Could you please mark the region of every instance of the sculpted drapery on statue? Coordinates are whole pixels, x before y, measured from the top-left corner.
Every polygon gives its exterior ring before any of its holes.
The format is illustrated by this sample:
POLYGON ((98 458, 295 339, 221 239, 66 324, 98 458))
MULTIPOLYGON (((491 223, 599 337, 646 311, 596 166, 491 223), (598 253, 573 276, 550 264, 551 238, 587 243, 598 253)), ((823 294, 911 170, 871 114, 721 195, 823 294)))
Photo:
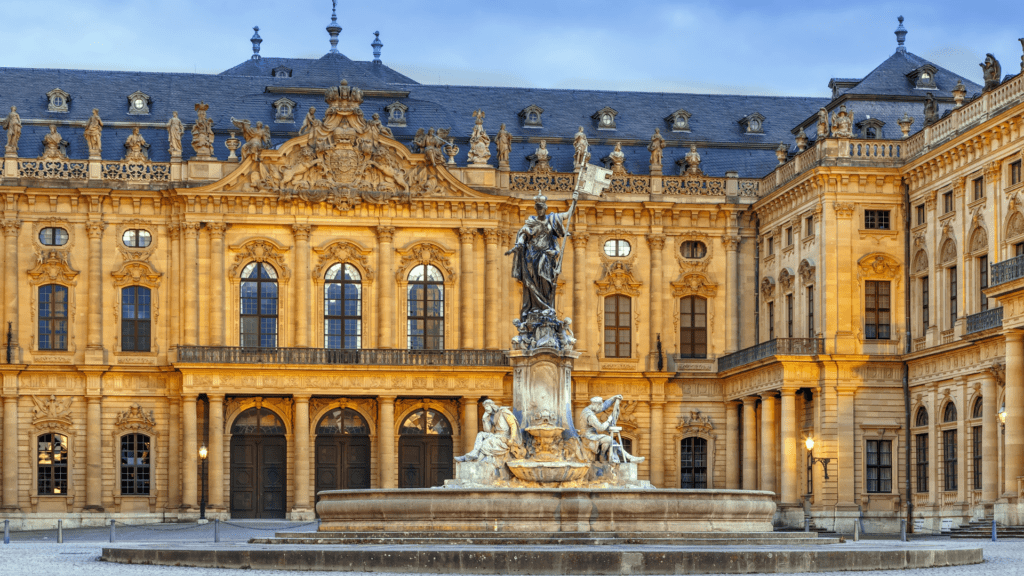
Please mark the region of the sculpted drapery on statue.
POLYGON ((555 307, 554 301, 561 258, 561 239, 568 235, 568 222, 575 208, 576 202, 575 196, 569 211, 548 213, 546 199, 543 195, 538 195, 535 199, 536 216, 529 216, 517 235, 515 243, 506 255, 513 254, 512 277, 523 283, 523 295, 520 316, 520 320, 525 321, 532 315, 548 312, 554 313, 555 307))
POLYGON ((210 108, 204 102, 194 105, 197 113, 197 119, 192 129, 192 146, 198 157, 205 159, 210 159, 213 155, 214 143, 213 124, 213 120, 207 117, 206 111, 210 108))
POLYGON ((126 139, 124 145, 126 152, 124 159, 125 162, 144 162, 148 160, 148 156, 147 152, 149 145, 141 134, 138 127, 135 127, 130 135, 126 139))
POLYGON ((55 125, 51 124, 49 128, 49 132, 44 136, 43 141, 44 150, 40 159, 47 160, 63 160, 67 158, 65 150, 68 143, 64 140, 57 130, 55 125))
POLYGON ((501 460, 508 458, 510 454, 514 458, 521 458, 525 456, 526 452, 523 441, 520 425, 511 408, 506 406, 498 406, 493 400, 485 400, 483 404, 484 412, 482 419, 483 431, 478 433, 472 450, 464 456, 454 458, 459 462, 476 461, 486 458, 501 460))
POLYGON ((18 151, 19 140, 21 133, 21 121, 15 106, 11 106, 11 110, 9 114, 0 121, 0 127, 7 131, 6 154, 16 156, 18 151))
POLYGON ((184 128, 182 123, 178 116, 178 112, 174 111, 171 118, 167 122, 166 127, 168 134, 168 139, 169 151, 172 157, 181 158, 182 150, 181 138, 184 132, 184 128))
POLYGON ((102 141, 102 131, 103 123, 98 113, 98 109, 94 108, 90 117, 84 129, 84 134, 87 144, 90 158, 99 158, 101 155, 102 141))
POLYGON ((243 160, 249 155, 260 151, 270 146, 271 138, 269 126, 265 126, 261 121, 257 122, 254 128, 248 120, 238 120, 233 117, 231 119, 232 124, 240 129, 246 141, 241 150, 241 156, 243 160))

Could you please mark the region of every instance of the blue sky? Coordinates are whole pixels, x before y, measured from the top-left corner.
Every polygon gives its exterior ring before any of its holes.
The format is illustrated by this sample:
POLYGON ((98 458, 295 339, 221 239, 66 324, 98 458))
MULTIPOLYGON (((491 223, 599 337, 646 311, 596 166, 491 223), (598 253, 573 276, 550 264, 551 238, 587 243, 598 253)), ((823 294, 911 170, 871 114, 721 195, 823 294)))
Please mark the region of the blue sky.
MULTIPOLYGON (((723 1, 717 2, 574 0, 451 0, 440 2, 401 0, 354 2, 339 0, 340 51, 353 59, 370 60, 373 31, 380 30, 385 63, 423 83, 686 92, 826 96, 830 77, 862 77, 895 50, 896 16, 903 14, 908 31, 908 50, 981 83, 980 63, 990 51, 1002 62, 1004 75, 1020 71, 1021 45, 1016 38, 1024 36, 1020 2, 833 2, 723 1)), ((217 73, 250 57, 252 25, 260 25, 263 56, 319 57, 330 49, 325 27, 330 21, 330 0, 143 0, 78 0, 60 3, 60 18, 45 17, 45 6, 35 2, 6 2, 4 12, 6 25, 0 39, 0 65, 15 67, 47 67, 217 73)))

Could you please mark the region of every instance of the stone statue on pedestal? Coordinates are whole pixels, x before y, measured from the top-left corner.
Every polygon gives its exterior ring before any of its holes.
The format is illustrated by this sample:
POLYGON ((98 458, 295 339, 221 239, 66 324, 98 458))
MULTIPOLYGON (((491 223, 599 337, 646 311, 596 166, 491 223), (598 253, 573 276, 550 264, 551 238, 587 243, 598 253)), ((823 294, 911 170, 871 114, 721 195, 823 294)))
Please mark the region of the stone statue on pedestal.
POLYGON ((176 111, 174 111, 171 119, 167 122, 166 127, 168 134, 169 151, 172 158, 180 158, 182 154, 182 149, 181 138, 184 132, 184 128, 180 120, 176 111))
POLYGON ((56 125, 51 124, 49 128, 49 132, 44 136, 43 141, 44 148, 43 153, 40 159, 45 160, 62 160, 67 159, 66 150, 67 143, 57 131, 56 125))
POLYGON ((11 113, 0 121, 0 127, 7 131, 7 139, 5 151, 7 155, 17 156, 18 150, 18 146, 21 133, 21 121, 15 106, 11 106, 11 113))
POLYGON ((125 162, 135 162, 140 163, 148 160, 148 152, 149 145, 141 134, 138 127, 135 127, 130 135, 126 139, 124 145, 126 152, 124 159, 125 162))
POLYGON ((991 91, 999 85, 1001 81, 1001 66, 997 59, 990 52, 983 63, 979 64, 983 70, 984 85, 983 92, 991 91))
POLYGON ((841 105, 839 111, 832 115, 832 136, 839 138, 853 138, 853 115, 852 111, 847 111, 846 105, 841 105))
MULTIPOLYGON (((597 397, 592 398, 590 404, 581 412, 580 432, 583 449, 589 455, 593 455, 593 459, 597 461, 609 461, 615 463, 619 463, 619 456, 612 449, 615 444, 615 440, 611 433, 618 432, 617 422, 620 414, 621 404, 623 397, 618 394, 607 400, 597 397), (598 414, 608 411, 609 409, 613 411, 603 423, 599 419, 598 414)), ((622 450, 622 454, 626 462, 642 462, 644 458, 631 455, 622 450)))
POLYGON ((663 150, 666 146, 665 140, 660 133, 660 129, 656 128, 655 132, 652 136, 648 149, 651 153, 650 158, 650 166, 652 170, 656 168, 660 169, 662 165, 663 150))
POLYGON ((588 162, 589 158, 589 146, 588 141, 581 125, 578 131, 574 137, 574 169, 578 169, 588 162))
POLYGON ((495 141, 499 166, 500 167, 508 168, 508 160, 511 147, 511 134, 506 129, 506 125, 502 123, 498 132, 495 137, 495 141))
POLYGON ((486 166, 490 156, 489 146, 491 141, 483 126, 483 121, 485 114, 482 110, 478 110, 473 113, 475 120, 474 127, 470 137, 470 149, 468 153, 468 159, 472 166, 486 166))
POLYGON ((103 123, 98 113, 98 109, 93 108, 91 115, 84 128, 84 135, 88 148, 90 158, 100 158, 102 145, 102 131, 103 123))
POLYGON ((484 413, 482 418, 483 430, 477 434, 474 446, 470 452, 463 456, 454 458, 458 462, 466 462, 477 461, 487 458, 498 460, 504 460, 510 456, 514 458, 523 458, 526 454, 520 425, 511 408, 500 406, 490 399, 483 401, 484 413))
POLYGON ((214 146, 213 120, 207 117, 207 111, 210 107, 203 102, 201 102, 194 107, 197 113, 197 118, 192 130, 192 146, 198 157, 202 159, 212 159, 214 146))

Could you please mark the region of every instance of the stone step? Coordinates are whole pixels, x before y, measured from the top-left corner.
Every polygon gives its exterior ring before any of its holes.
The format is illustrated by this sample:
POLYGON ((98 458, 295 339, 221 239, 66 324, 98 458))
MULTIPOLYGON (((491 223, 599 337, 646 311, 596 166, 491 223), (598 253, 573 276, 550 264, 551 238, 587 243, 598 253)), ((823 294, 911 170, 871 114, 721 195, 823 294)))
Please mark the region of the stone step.
POLYGON ((815 538, 815 532, 806 533, 802 532, 635 532, 631 531, 613 532, 513 532, 421 531, 357 532, 322 531, 318 532, 277 532, 274 538, 391 538, 395 539, 406 538, 494 538, 499 539, 511 537, 528 538, 550 538, 555 537, 564 539, 581 538, 624 538, 628 539, 657 538, 678 538, 691 540, 709 538, 765 538, 786 539, 815 538))
POLYGON ((638 538, 550 537, 524 538, 514 534, 498 537, 410 537, 398 538, 376 537, 326 537, 286 538, 254 538, 249 540, 249 544, 304 545, 375 545, 446 546, 450 545, 527 546, 562 545, 586 546, 627 545, 668 546, 732 546, 791 545, 796 546, 836 544, 840 542, 840 538, 821 538, 815 537, 782 539, 769 536, 752 537, 688 538, 660 538, 644 537, 638 538))

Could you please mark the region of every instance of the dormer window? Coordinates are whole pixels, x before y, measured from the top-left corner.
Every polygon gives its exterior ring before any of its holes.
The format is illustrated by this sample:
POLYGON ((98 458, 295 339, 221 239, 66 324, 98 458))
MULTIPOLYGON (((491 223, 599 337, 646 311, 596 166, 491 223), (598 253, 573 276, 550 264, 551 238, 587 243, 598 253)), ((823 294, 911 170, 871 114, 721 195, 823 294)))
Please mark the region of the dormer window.
POLYGON ((400 102, 396 101, 384 107, 387 117, 387 125, 390 127, 405 127, 407 124, 407 115, 408 107, 400 102))
POLYGON ((290 78, 292 75, 292 70, 284 66, 280 66, 272 69, 272 76, 276 78, 290 78))
POLYGON ((541 116, 543 112, 543 109, 535 105, 531 105, 519 113, 519 117, 522 119, 524 128, 542 128, 542 120, 541 116))
POLYGON ((683 109, 679 109, 664 119, 669 125, 671 132, 690 132, 689 120, 691 116, 689 112, 683 109))
POLYGON ((59 88, 49 91, 46 95, 48 99, 48 112, 54 112, 67 113, 71 98, 70 94, 59 88))
POLYGON ((138 91, 126 97, 128 98, 128 109, 127 113, 131 115, 147 115, 151 113, 149 108, 151 101, 150 97, 146 94, 140 91, 138 91))
POLYGON ((288 98, 284 97, 272 103, 276 111, 275 118, 275 123, 294 123, 294 111, 296 103, 288 98))
POLYGON ((877 118, 872 118, 868 116, 862 121, 857 123, 857 127, 861 129, 862 136, 866 139, 878 139, 882 138, 882 128, 885 123, 877 118))
POLYGON ((759 113, 756 112, 745 117, 739 121, 739 124, 744 127, 746 134, 764 134, 763 125, 765 117, 759 113))
POLYGON ((591 116, 596 122, 598 130, 615 130, 616 126, 615 119, 618 113, 617 111, 609 107, 605 107, 591 116))
POLYGON ((935 80, 935 75, 937 71, 936 67, 930 64, 925 64, 920 67, 912 71, 906 75, 909 81, 914 84, 915 89, 932 90, 936 90, 937 86, 935 80))

